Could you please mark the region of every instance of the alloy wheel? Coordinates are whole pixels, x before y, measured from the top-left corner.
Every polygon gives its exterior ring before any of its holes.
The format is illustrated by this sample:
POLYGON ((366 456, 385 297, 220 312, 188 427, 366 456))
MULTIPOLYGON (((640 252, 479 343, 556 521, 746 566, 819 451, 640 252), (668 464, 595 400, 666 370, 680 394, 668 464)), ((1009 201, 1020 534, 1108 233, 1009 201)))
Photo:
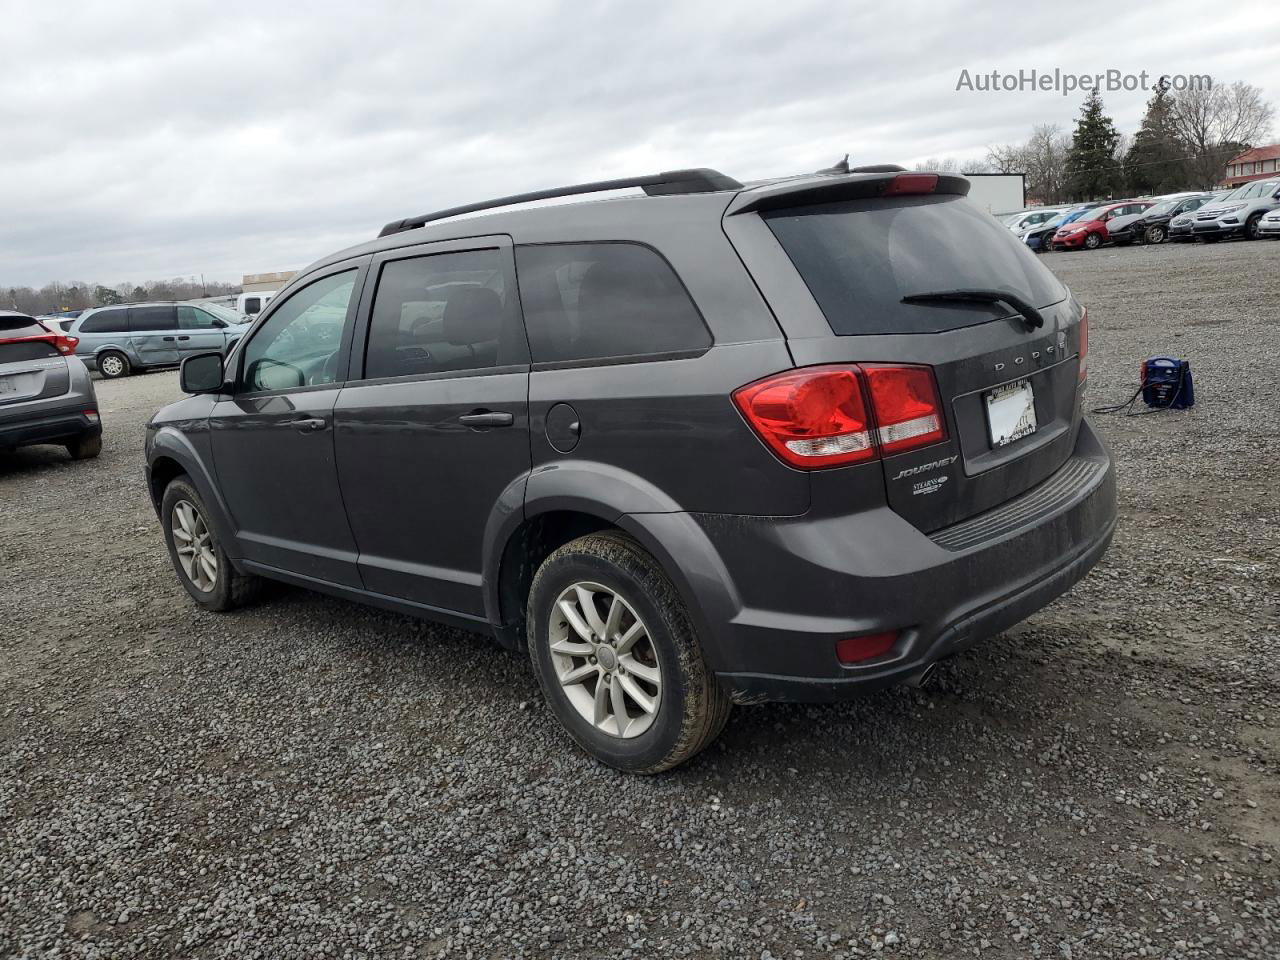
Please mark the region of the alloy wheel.
POLYGON ((632 606, 617 592, 596 582, 577 582, 562 591, 551 611, 548 634, 553 669, 567 699, 585 721, 601 732, 624 740, 639 736, 651 727, 661 705, 662 673, 649 631, 632 606))
POLYGON ((180 500, 173 507, 171 518, 171 531, 176 552, 183 571, 194 587, 203 592, 212 591, 217 582, 218 564, 211 533, 197 506, 186 500, 180 500))
POLYGON ((100 360, 100 369, 103 374, 108 377, 115 377, 120 375, 123 371, 123 361, 118 357, 114 355, 108 355, 100 360))

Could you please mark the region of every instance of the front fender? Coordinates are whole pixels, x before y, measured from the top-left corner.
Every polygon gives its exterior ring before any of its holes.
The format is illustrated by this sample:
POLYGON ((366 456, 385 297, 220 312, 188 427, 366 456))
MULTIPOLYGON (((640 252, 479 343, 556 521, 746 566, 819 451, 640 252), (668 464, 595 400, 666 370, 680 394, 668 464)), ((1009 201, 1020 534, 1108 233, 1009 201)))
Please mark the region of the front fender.
POLYGON ((236 559, 242 556, 229 509, 220 492, 209 464, 209 435, 207 419, 180 424, 169 423, 158 428, 149 445, 147 459, 148 487, 158 515, 162 496, 151 489, 150 478, 158 463, 167 460, 174 462, 191 481, 204 502, 209 521, 219 542, 229 557, 236 559))

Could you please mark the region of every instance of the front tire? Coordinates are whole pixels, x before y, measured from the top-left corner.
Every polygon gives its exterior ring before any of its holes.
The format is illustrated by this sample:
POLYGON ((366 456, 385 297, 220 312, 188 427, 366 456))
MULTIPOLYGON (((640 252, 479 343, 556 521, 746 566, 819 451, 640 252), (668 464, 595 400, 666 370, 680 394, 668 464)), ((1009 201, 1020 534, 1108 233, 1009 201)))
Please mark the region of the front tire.
POLYGON ((1149 244, 1159 244, 1164 242, 1167 235, 1164 227, 1157 225, 1153 225, 1147 229, 1145 236, 1145 242, 1149 244))
POLYGON ((1248 240, 1256 240, 1260 238, 1259 229, 1259 224, 1262 217, 1262 213, 1258 213, 1247 219, 1244 231, 1244 237, 1248 240))
POLYGON ((544 561, 534 578, 527 605, 528 645, 535 673, 546 700, 571 737, 587 754, 616 769, 651 775, 675 767, 697 754, 720 735, 732 705, 704 659, 687 608, 661 566, 637 543, 625 534, 609 532, 587 535, 559 548, 544 561))
POLYGON ((129 360, 124 354, 117 351, 106 351, 97 357, 96 364, 99 372, 105 379, 114 379, 128 376, 131 371, 129 360))
POLYGON ((209 514, 198 492, 185 476, 172 480, 166 489, 161 504, 162 527, 172 563, 182 585, 195 602, 206 609, 217 612, 226 612, 248 603, 257 592, 258 578, 238 573, 232 566, 207 519, 209 514))
POLYGON ((1090 250, 1095 250, 1101 246, 1102 240, 1100 236, 1096 233, 1088 233, 1083 242, 1083 248, 1090 250))

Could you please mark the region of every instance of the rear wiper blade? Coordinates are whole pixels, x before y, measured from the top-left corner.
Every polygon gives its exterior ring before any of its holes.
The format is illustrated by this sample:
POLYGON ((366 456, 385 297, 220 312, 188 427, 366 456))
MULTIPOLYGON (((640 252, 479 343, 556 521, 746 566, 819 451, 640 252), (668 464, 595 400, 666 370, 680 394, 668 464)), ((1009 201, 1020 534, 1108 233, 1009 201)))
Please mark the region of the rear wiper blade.
POLYGON ((956 302, 1003 303, 1016 309, 1030 328, 1039 328, 1044 326, 1044 317, 1037 308, 1017 295, 997 290, 977 289, 959 289, 955 290, 911 294, 902 298, 902 303, 939 303, 956 302))

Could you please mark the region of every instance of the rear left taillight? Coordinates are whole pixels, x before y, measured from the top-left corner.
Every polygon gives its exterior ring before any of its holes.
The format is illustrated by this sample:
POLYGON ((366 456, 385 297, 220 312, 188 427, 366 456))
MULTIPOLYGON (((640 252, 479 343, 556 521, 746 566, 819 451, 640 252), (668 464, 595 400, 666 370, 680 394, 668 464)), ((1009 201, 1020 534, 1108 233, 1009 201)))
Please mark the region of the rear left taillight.
POLYGON ((1082 312, 1080 327, 1079 363, 1078 379, 1081 384, 1087 380, 1087 366, 1088 340, 1089 332, 1087 307, 1082 312))
POLYGON ((924 366, 879 364, 817 366, 787 371, 735 390, 733 400, 750 426, 776 455, 788 464, 803 469, 817 469, 867 461, 936 443, 946 438, 945 420, 932 370, 924 366))

